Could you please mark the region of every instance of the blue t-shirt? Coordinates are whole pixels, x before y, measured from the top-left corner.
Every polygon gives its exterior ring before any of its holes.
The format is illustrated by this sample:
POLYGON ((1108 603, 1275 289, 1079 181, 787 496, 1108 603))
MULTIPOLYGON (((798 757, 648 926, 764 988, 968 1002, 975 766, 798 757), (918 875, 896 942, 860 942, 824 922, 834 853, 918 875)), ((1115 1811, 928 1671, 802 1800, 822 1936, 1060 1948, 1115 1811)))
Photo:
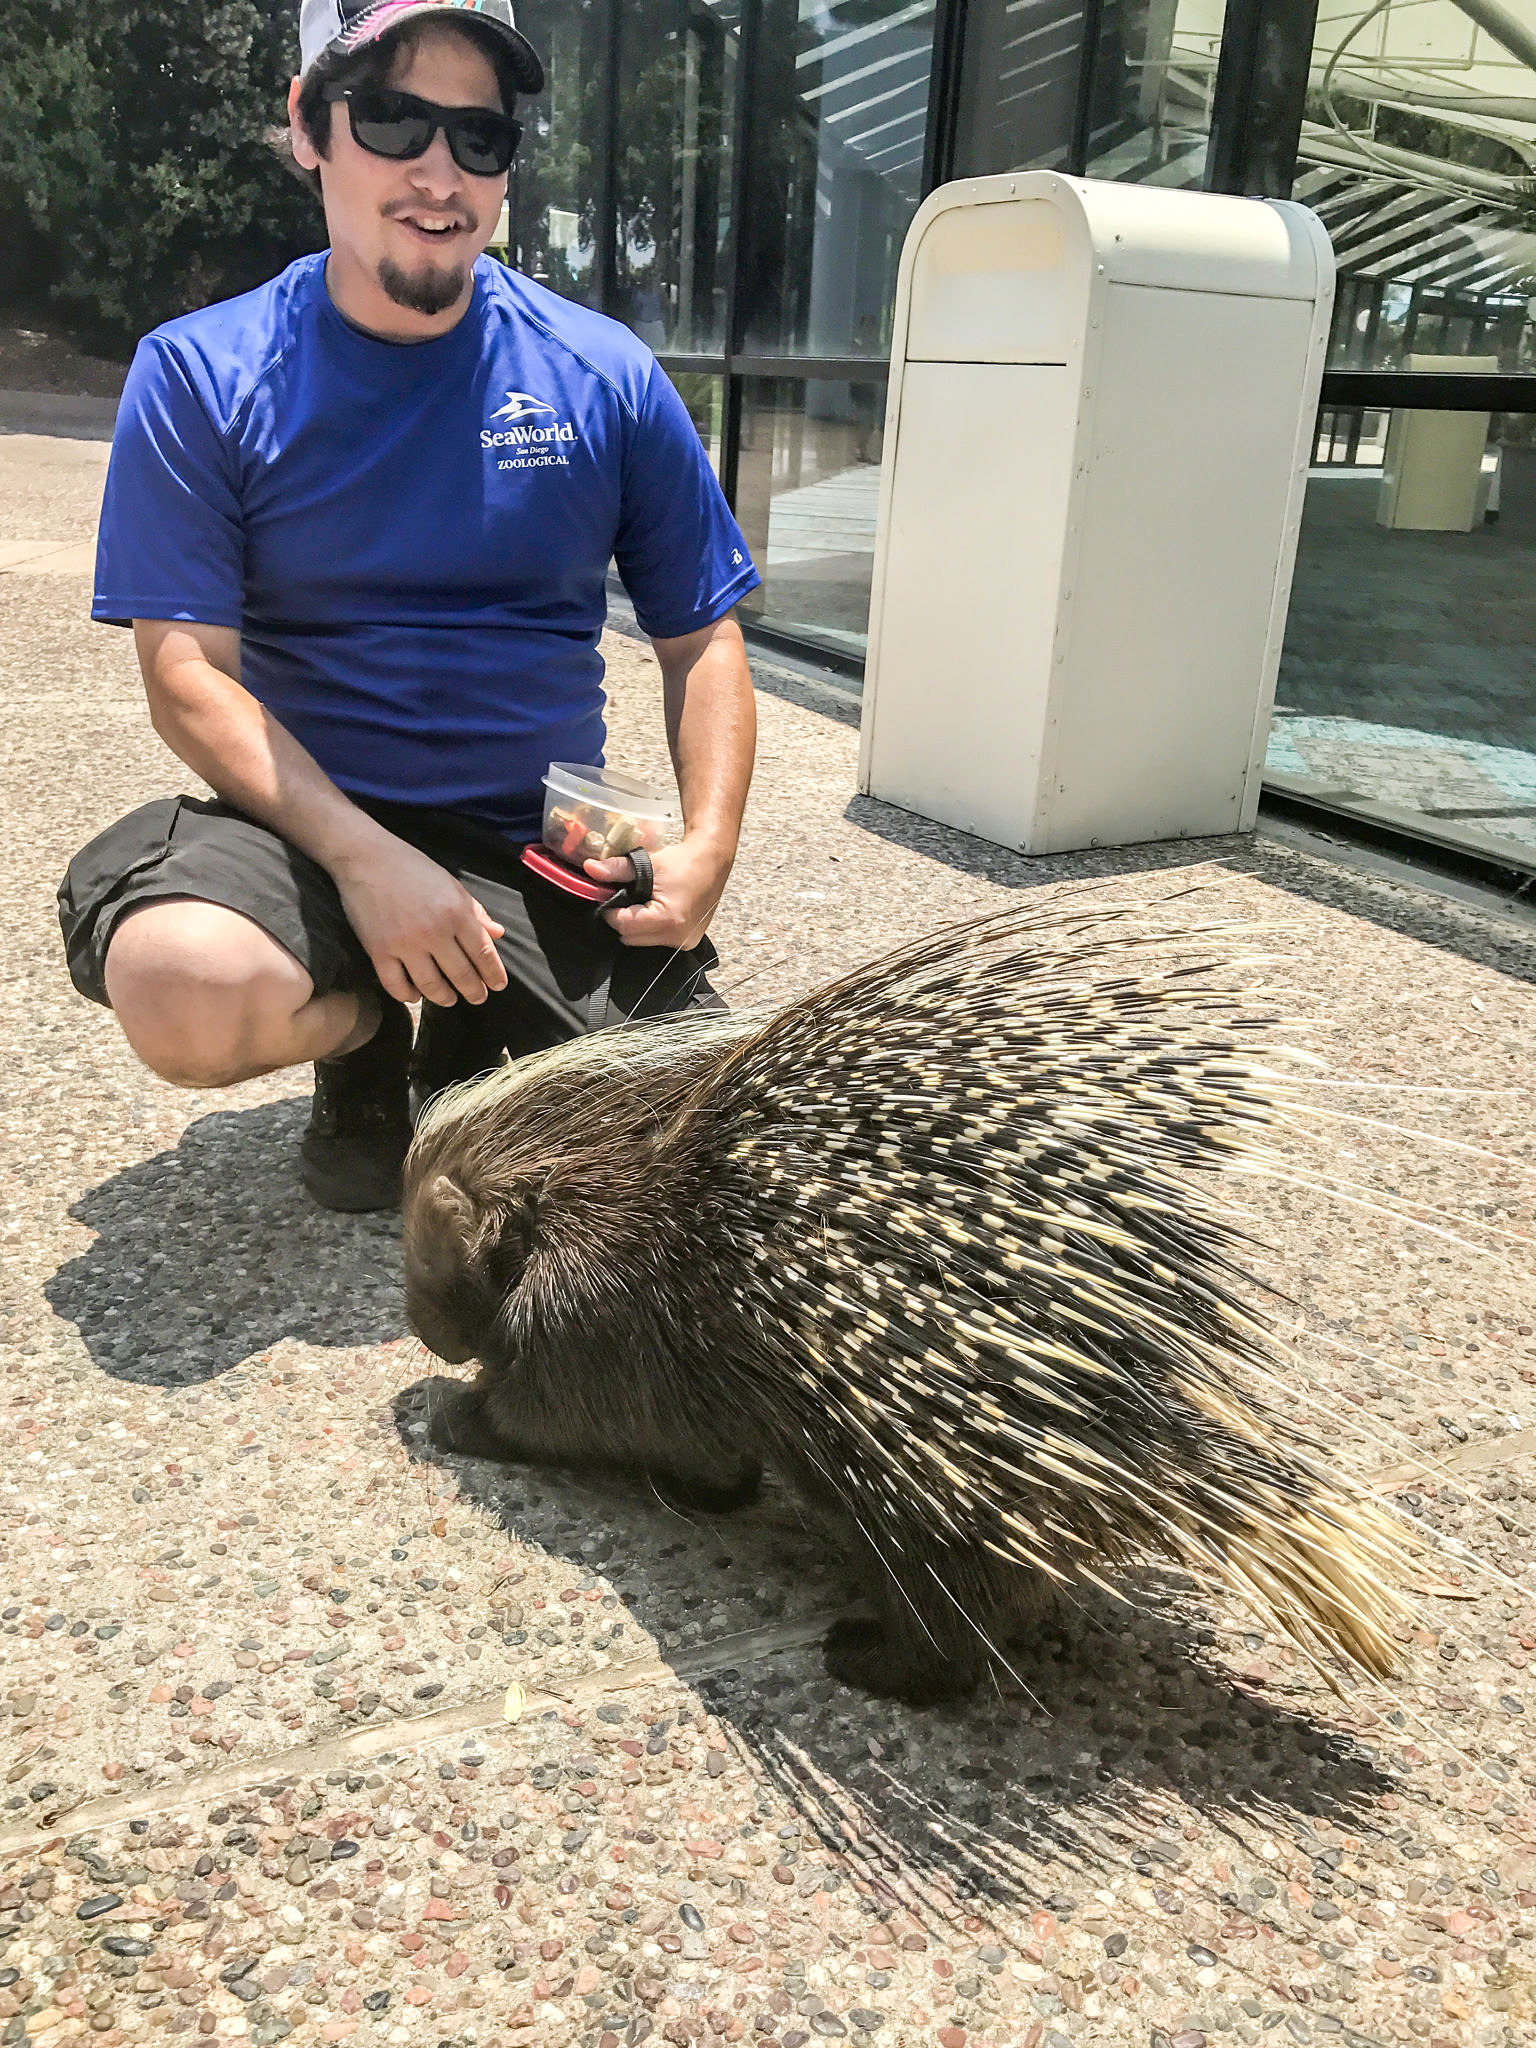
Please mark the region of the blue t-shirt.
POLYGON ((648 349, 626 329, 482 257, 467 313, 447 335, 417 344, 389 343, 358 332, 333 307, 318 255, 301 259, 260 290, 173 320, 140 343, 118 413, 100 530, 93 617, 118 624, 137 618, 213 623, 241 630, 244 683, 348 793, 452 809, 537 837, 542 775, 553 760, 600 763, 604 741, 601 635, 612 558, 648 634, 679 637, 715 621, 760 581, 682 401, 648 349))

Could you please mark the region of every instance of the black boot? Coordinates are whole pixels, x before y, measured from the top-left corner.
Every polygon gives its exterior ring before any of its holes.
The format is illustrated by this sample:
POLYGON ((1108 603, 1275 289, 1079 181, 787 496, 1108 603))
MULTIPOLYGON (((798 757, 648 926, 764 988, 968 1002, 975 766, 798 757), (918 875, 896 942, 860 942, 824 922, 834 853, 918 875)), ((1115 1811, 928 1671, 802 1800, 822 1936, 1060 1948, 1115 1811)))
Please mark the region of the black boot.
POLYGON ((506 1007, 494 994, 478 1007, 462 1000, 449 1007, 423 1003, 410 1070, 412 1117, 417 1119, 428 1102, 443 1089, 471 1079, 501 1064, 506 1054, 506 1007))
POLYGON ((300 1169, 304 1186, 317 1204, 334 1211, 360 1212, 396 1208, 400 1199, 402 1165, 412 1136, 407 1087, 413 1035, 410 1014, 402 1004, 385 996, 382 1020, 374 1036, 351 1054, 316 1062, 312 1115, 301 1146, 300 1169))

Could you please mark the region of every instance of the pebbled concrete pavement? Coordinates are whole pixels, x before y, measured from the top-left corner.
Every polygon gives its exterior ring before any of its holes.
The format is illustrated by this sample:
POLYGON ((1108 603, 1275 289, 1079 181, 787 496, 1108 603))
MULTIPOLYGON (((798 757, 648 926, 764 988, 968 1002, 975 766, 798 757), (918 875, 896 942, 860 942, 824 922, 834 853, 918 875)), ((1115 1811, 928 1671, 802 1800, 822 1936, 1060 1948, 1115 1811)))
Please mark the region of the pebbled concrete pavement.
MULTIPOLYGON (((1103 880, 1140 902, 1202 879, 1200 913, 1265 921, 1272 984, 1328 1067, 1295 1179, 1251 1194, 1293 1356, 1285 1394, 1342 1463, 1380 1472, 1412 1515, 1466 1547, 1431 1557, 1401 1679, 1336 1696, 1246 1619, 1149 1566, 1133 1614, 1105 1602, 1017 1653, 1016 1675, 969 1707, 922 1714, 848 1693, 822 1676, 814 1636, 855 1599, 836 1542, 775 1491, 741 1517, 688 1521, 620 1486, 425 1455, 420 1426, 435 1383, 401 1324, 395 1223, 318 1214, 293 1179, 304 1075, 201 1096, 161 1086, 66 984, 50 897, 70 851, 120 810, 187 783, 147 728, 126 636, 87 623, 88 576, 28 557, 0 570, 5 1004, 0 1483, 0 2042, 595 2043, 858 2040, 948 2048, 1230 2041, 1519 2044, 1536 2021, 1536 1687, 1536 1311, 1531 1283, 1534 948, 1528 928, 1266 839, 1029 863, 856 797, 854 713, 837 690, 764 664, 760 771, 741 863, 716 931, 733 1000, 776 1000, 934 925, 1030 893, 1059 902, 1103 880), (1315 1190, 1318 1166, 1351 1186, 1365 1207, 1315 1190)), ((88 542, 106 448, 76 434, 0 433, 0 546, 88 542)), ((642 644, 609 636, 614 758, 644 771, 663 765, 657 672, 642 644)))

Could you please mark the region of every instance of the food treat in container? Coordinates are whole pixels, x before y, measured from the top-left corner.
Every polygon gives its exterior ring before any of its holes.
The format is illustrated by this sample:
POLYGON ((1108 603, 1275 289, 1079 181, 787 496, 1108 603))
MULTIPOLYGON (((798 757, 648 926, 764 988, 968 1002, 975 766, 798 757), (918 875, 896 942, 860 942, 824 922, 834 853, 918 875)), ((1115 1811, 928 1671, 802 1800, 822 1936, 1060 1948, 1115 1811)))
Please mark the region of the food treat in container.
POLYGON ((680 823, 674 798, 654 785, 617 769, 556 762, 544 777, 545 799, 542 839, 546 850, 578 870, 585 861, 627 855, 638 847, 651 854, 676 840, 680 823))

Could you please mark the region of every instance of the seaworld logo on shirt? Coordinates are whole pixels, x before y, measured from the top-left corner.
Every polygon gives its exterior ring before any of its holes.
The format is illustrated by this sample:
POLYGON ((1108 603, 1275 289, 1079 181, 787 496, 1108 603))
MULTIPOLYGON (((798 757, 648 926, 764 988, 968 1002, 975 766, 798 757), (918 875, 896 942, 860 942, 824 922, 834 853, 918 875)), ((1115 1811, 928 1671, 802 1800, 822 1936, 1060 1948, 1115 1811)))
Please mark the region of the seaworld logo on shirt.
POLYGON ((492 425, 481 430, 481 447, 488 451, 505 449, 518 451, 500 460, 498 468, 512 469, 566 464, 567 458, 559 444, 576 441, 574 424, 553 418, 557 408, 522 391, 508 390, 506 403, 490 415, 492 425), (549 421, 541 423, 538 415, 550 415, 549 421))
POLYGON ((555 408, 547 403, 536 399, 530 394, 509 389, 506 395, 509 402, 490 415, 492 421, 517 421, 538 413, 554 414, 555 408))

